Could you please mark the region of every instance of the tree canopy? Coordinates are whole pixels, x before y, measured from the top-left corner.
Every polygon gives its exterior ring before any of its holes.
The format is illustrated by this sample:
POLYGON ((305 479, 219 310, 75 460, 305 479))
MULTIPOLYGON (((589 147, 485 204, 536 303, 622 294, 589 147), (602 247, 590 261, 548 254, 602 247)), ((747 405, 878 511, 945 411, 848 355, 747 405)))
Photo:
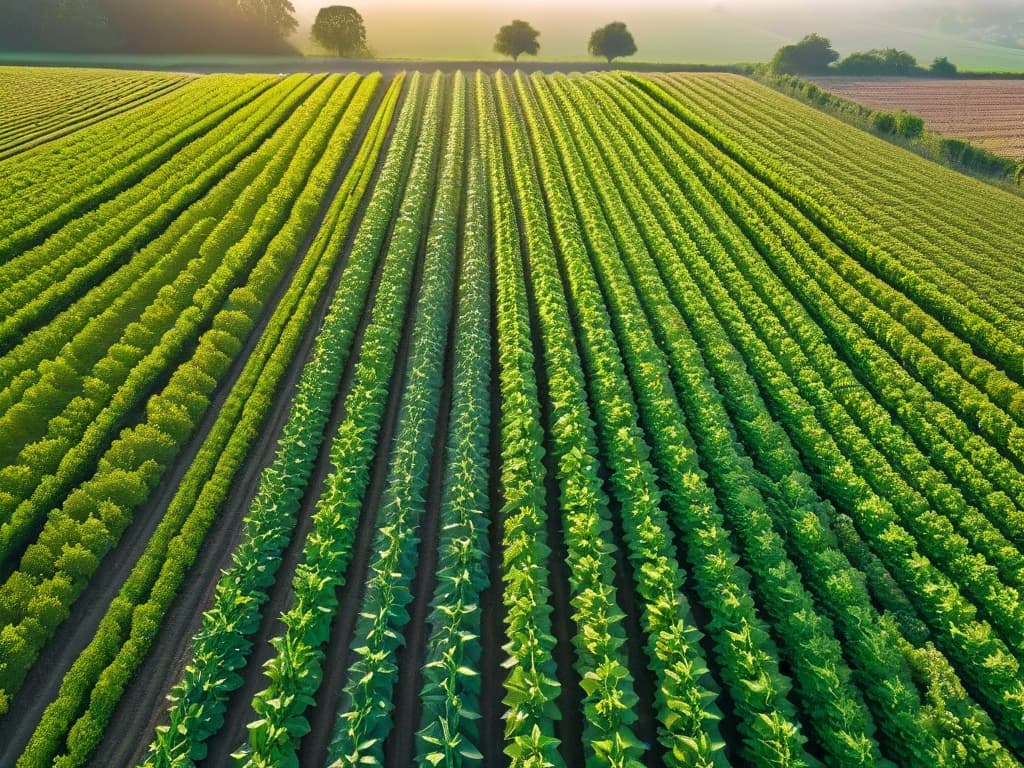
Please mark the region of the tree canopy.
POLYGON ((946 56, 935 58, 929 68, 929 73, 934 76, 939 77, 954 77, 957 73, 957 66, 950 61, 946 56))
POLYGON ((244 52, 283 53, 291 51, 284 39, 298 27, 292 0, 6 0, 3 21, 0 25, 0 47, 13 50, 114 51, 149 53, 172 52, 244 52))
POLYGON ((594 31, 589 39, 588 50, 591 55, 606 58, 609 63, 615 58, 633 55, 638 50, 634 39, 624 23, 615 21, 608 24, 594 31))
POLYGON ((329 6, 319 10, 312 29, 312 37, 318 43, 344 57, 365 56, 367 52, 365 27, 363 19, 357 10, 349 6, 329 6))
POLYGON ((878 76, 908 76, 922 73, 918 66, 915 57, 907 52, 893 48, 887 48, 852 53, 837 64, 835 68, 837 73, 847 75, 878 76))
POLYGON ((777 51, 771 62, 772 71, 782 74, 822 74, 829 71, 829 65, 838 59, 839 55, 832 47, 829 39, 815 33, 806 36, 798 43, 784 46, 777 51))
POLYGON ((540 46, 537 39, 540 33, 527 22, 517 19, 510 24, 501 27, 496 36, 494 47, 495 52, 504 55, 511 56, 513 60, 517 61, 519 56, 523 54, 535 55, 539 52, 540 46))

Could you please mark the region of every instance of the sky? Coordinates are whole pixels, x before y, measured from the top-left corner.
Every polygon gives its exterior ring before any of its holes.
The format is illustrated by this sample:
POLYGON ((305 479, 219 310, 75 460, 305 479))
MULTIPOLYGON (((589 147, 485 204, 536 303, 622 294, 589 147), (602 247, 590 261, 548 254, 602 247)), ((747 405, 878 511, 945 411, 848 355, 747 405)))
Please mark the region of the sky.
POLYGON ((1024 69, 1024 4, 1010 0, 628 0, 518 0, 504 4, 474 0, 293 0, 303 24, 294 42, 312 53, 308 29, 319 7, 337 2, 352 4, 365 18, 370 48, 379 57, 479 59, 496 57, 491 50, 496 29, 514 18, 524 18, 540 30, 541 59, 587 60, 586 44, 591 30, 610 21, 624 21, 634 34, 639 50, 636 60, 717 64, 767 60, 777 48, 813 31, 826 35, 841 54, 878 47, 896 47, 910 51, 923 63, 943 54, 967 69, 1024 69), (1019 33, 1011 34, 1009 43, 1020 48, 1007 47, 1003 18, 1020 19, 1019 33))

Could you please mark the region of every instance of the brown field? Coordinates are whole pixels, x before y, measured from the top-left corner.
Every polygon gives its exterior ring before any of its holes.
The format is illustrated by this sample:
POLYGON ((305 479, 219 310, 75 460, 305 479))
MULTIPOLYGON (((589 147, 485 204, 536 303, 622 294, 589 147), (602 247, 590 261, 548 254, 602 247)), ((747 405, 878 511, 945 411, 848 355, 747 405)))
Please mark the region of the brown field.
POLYGON ((871 108, 905 109, 924 118, 927 129, 940 134, 962 138, 997 154, 1024 160, 1024 80, 926 80, 903 78, 872 79, 868 78, 836 77, 818 79, 818 83, 839 96, 859 102, 871 108))

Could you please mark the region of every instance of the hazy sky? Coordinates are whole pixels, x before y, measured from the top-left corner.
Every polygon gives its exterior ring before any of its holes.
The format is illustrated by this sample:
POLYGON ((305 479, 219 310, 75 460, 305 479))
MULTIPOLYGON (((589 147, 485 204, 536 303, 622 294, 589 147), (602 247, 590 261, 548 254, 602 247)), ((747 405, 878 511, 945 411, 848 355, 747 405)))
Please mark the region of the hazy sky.
MULTIPOLYGON (((977 69, 1024 69, 1024 31, 1017 50, 996 44, 986 36, 990 21, 974 24, 982 31, 964 31, 959 20, 975 18, 982 7, 1022 8, 1021 0, 515 0, 511 2, 485 2, 481 0, 293 0, 304 24, 295 38, 297 45, 309 50, 309 25, 320 7, 336 3, 353 5, 365 18, 371 51, 381 57, 480 59, 494 57, 491 47, 498 27, 514 18, 524 18, 540 30, 541 58, 586 60, 586 43, 593 28, 614 20, 627 22, 639 46, 637 60, 714 63, 767 60, 779 46, 813 31, 829 36, 840 53, 890 46, 906 49, 925 63, 943 54, 962 66, 977 69), (950 18, 957 21, 951 33, 950 18)), ((1009 15, 1019 17, 1024 30, 1023 10, 1009 15)))

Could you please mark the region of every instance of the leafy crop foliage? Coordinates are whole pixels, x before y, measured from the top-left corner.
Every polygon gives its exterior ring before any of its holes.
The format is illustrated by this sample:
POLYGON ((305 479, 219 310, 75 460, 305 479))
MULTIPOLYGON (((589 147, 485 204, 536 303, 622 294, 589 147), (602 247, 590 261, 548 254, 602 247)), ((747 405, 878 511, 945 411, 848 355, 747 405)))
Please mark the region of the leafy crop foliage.
MULTIPOLYGON (((233 761, 244 766, 701 766, 1018 766, 1024 758, 1024 284, 1020 276, 1024 205, 1019 198, 950 171, 744 78, 726 75, 416 75, 231 77, 161 80, 133 114, 96 104, 96 121, 0 160, 7 184, 40 193, 0 199, 0 303, 0 704, 11 741, 0 758, 20 767, 130 762, 153 768, 233 761), (124 718, 165 693, 155 732, 132 733, 124 718), (76 624, 87 636, 82 650, 63 647, 76 624), (68 187, 64 199, 48 188, 46 172, 68 187)), ((110 102, 158 83, 110 76, 110 102)), ((61 103, 87 101, 104 79, 84 76, 61 103)))

